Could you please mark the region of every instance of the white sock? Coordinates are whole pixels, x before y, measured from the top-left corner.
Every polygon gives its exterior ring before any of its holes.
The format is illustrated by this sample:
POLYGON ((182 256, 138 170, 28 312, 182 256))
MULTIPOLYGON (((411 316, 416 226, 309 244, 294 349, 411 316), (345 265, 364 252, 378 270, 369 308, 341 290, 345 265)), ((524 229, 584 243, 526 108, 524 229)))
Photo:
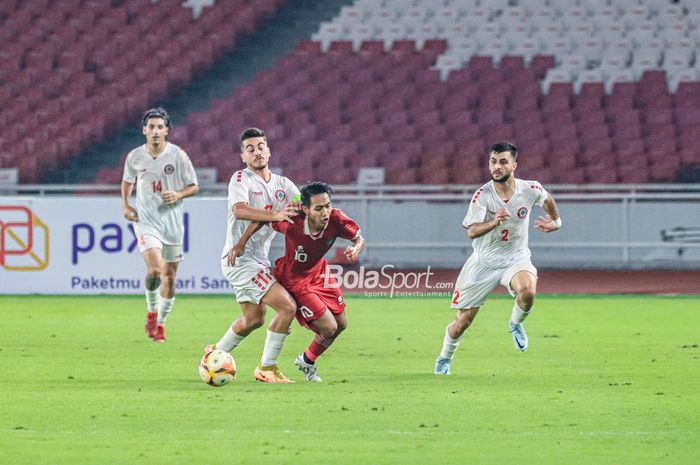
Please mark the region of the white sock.
POLYGON ((215 348, 221 350, 228 352, 230 352, 234 349, 244 340, 245 336, 242 336, 235 333, 231 325, 223 337, 217 342, 215 348))
POLYGON ((145 292, 146 296, 147 308, 148 312, 157 312, 158 307, 157 306, 158 296, 159 294, 158 289, 152 291, 147 289, 145 292))
POLYGON ((276 365, 278 357, 282 349, 283 343, 288 334, 284 333, 278 333, 267 330, 267 334, 264 348, 261 360, 261 366, 267 366, 276 365))
POLYGON ((172 309, 174 303, 175 297, 170 298, 170 299, 163 297, 159 295, 158 316, 158 325, 164 325, 166 321, 168 316, 172 309))
POLYGON ((449 334, 447 327, 446 329, 442 349, 440 355, 441 358, 452 359, 464 335, 464 333, 456 339, 451 338, 449 334))
POLYGON ((514 305, 510 320, 514 324, 519 324, 523 322, 527 317, 532 309, 530 311, 526 312, 519 307, 516 300, 514 305))

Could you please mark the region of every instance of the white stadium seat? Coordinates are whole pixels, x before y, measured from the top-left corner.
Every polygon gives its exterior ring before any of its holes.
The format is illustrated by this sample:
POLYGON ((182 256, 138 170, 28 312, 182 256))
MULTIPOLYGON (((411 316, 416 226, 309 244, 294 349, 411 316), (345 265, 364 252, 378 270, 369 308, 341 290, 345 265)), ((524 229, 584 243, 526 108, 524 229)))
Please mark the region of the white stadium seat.
POLYGON ((565 82, 571 82, 572 76, 569 70, 565 69, 556 68, 552 68, 547 71, 544 79, 541 84, 543 93, 548 94, 550 87, 552 83, 565 82))
POLYGON ((615 83, 620 82, 634 82, 637 78, 632 69, 626 68, 627 69, 611 70, 607 70, 605 77, 605 90, 608 94, 612 92, 615 83))

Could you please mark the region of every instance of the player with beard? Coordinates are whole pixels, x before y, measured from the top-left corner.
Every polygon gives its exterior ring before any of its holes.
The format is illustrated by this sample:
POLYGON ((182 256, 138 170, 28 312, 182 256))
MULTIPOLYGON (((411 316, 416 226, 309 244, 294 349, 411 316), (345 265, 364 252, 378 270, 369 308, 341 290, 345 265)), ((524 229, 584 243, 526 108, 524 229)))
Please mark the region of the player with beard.
POLYGON ((542 207, 548 216, 538 217, 534 223, 536 230, 549 233, 558 230, 562 224, 556 204, 551 195, 536 181, 527 181, 515 178, 514 173, 517 168, 517 147, 507 142, 500 142, 489 147, 489 168, 492 180, 476 191, 473 196, 463 223, 472 242, 473 252, 463 267, 456 282, 451 307, 457 310, 456 318, 446 329, 442 350, 436 361, 434 373, 438 375, 450 375, 450 364, 466 330, 471 324, 490 292, 500 283, 509 290, 515 302, 508 326, 516 348, 521 353, 528 348, 528 340, 522 323, 532 310, 536 294, 537 272, 530 259, 531 254, 528 245, 528 231, 530 214, 534 205, 542 207))

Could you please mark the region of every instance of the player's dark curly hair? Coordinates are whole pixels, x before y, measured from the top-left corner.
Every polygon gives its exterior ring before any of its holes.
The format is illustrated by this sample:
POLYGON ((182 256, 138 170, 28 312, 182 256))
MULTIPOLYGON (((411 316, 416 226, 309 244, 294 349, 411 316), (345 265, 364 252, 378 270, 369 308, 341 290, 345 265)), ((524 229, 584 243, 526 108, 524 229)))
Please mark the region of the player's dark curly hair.
POLYGON ((168 113, 164 108, 160 107, 155 107, 150 109, 149 109, 143 114, 142 119, 142 126, 146 126, 148 124, 148 120, 152 118, 162 118, 165 122, 166 127, 170 128, 170 117, 168 113))
POLYGON ((491 145, 488 149, 488 154, 506 152, 510 152, 514 160, 517 159, 518 151, 517 147, 513 144, 509 142, 505 141, 501 141, 491 145))
POLYGON ((312 196, 325 193, 330 197, 332 193, 332 189, 331 186, 325 183, 321 182, 313 181, 315 182, 310 182, 302 187, 300 191, 302 204, 308 207, 310 206, 310 201, 312 196))

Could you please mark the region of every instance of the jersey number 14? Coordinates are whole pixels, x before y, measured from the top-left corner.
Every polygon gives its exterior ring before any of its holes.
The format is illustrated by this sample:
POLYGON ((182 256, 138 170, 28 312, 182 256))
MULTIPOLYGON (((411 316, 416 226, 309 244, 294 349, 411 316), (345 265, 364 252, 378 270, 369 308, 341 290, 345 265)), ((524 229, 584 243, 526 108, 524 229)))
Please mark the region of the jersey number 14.
POLYGON ((154 193, 158 192, 162 192, 162 181, 160 180, 158 181, 153 181, 152 184, 152 189, 154 193))

